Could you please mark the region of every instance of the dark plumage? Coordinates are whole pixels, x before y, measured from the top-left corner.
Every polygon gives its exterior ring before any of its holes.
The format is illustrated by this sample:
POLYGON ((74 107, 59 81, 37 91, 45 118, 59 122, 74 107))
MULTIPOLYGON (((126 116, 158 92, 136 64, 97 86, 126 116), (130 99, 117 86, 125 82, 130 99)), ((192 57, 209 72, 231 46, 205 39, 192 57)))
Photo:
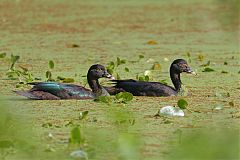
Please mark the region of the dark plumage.
POLYGON ((89 86, 92 90, 92 91, 81 86, 76 85, 72 84, 68 84, 52 82, 36 82, 30 83, 28 84, 34 85, 33 88, 27 91, 14 91, 18 94, 26 97, 30 99, 47 100, 71 99, 93 99, 99 96, 104 96, 109 95, 107 91, 99 84, 98 79, 104 77, 113 79, 112 75, 109 74, 106 70, 104 66, 97 64, 93 65, 92 65, 88 71, 87 77, 89 86))
POLYGON ((181 59, 175 59, 171 65, 170 70, 170 76, 173 84, 175 88, 166 85, 158 82, 148 82, 132 80, 133 79, 127 80, 113 80, 113 81, 116 85, 112 87, 105 87, 106 90, 112 95, 116 94, 120 92, 124 92, 124 91, 132 93, 135 96, 170 96, 177 95, 181 88, 182 83, 180 79, 180 73, 184 72, 189 73, 194 73, 185 60, 181 59))

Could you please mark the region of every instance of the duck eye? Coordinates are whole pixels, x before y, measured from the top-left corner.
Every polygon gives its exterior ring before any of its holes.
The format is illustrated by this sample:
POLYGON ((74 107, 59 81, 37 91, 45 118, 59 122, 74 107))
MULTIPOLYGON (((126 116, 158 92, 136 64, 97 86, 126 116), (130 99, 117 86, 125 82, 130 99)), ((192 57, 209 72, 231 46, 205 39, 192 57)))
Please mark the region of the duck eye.
POLYGON ((103 70, 100 68, 95 69, 99 72, 101 72, 103 70))
POLYGON ((185 68, 187 68, 187 65, 185 64, 181 64, 180 67, 185 68))

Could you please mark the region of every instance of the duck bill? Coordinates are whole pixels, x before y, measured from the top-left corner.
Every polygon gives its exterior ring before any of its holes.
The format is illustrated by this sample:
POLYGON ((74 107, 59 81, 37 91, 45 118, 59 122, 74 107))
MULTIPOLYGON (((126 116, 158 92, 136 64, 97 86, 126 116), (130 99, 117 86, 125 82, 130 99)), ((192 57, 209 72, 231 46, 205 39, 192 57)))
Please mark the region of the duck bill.
POLYGON ((110 74, 106 72, 105 72, 103 76, 103 77, 113 80, 115 80, 115 78, 110 74))
POLYGON ((195 72, 189 67, 187 71, 185 72, 189 74, 197 75, 196 72, 195 72))

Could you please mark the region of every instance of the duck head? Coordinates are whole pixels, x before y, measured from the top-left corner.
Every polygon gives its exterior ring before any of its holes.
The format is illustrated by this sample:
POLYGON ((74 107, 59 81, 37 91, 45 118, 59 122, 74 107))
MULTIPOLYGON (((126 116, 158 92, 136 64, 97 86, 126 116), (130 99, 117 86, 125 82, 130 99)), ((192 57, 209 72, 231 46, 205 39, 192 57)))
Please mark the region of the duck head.
POLYGON ((177 59, 175 60, 174 60, 171 66, 171 69, 175 71, 176 73, 180 73, 184 72, 192 74, 196 75, 194 74, 196 74, 187 63, 186 60, 182 59, 177 59))
POLYGON ((105 77, 105 78, 114 79, 115 79, 112 75, 108 73, 105 67, 99 64, 95 64, 93 65, 92 65, 88 71, 87 77, 93 79, 97 80, 97 79, 105 77))

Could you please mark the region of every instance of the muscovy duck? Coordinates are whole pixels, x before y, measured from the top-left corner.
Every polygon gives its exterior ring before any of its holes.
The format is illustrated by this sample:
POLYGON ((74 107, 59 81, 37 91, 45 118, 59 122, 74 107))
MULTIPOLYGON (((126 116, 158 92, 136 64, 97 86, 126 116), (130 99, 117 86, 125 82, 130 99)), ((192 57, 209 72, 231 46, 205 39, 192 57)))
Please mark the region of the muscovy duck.
POLYGON ((112 95, 114 95, 120 92, 129 92, 133 94, 135 96, 173 96, 177 95, 181 88, 181 84, 182 84, 180 77, 180 73, 184 72, 194 74, 196 73, 188 66, 187 62, 183 59, 175 59, 171 65, 170 70, 170 76, 174 87, 169 86, 158 82, 148 82, 132 80, 133 79, 125 80, 112 80, 116 85, 112 87, 103 87, 112 95))
POLYGON ((99 84, 98 79, 103 77, 107 78, 114 79, 114 77, 108 73, 105 67, 99 64, 94 64, 96 65, 92 65, 88 71, 87 76, 88 83, 92 91, 84 87, 72 84, 68 84, 52 82, 33 82, 28 84, 33 85, 33 88, 27 91, 14 91, 18 94, 26 97, 30 99, 43 100, 50 100, 71 99, 94 99, 98 97, 99 96, 107 96, 110 94, 99 84))

